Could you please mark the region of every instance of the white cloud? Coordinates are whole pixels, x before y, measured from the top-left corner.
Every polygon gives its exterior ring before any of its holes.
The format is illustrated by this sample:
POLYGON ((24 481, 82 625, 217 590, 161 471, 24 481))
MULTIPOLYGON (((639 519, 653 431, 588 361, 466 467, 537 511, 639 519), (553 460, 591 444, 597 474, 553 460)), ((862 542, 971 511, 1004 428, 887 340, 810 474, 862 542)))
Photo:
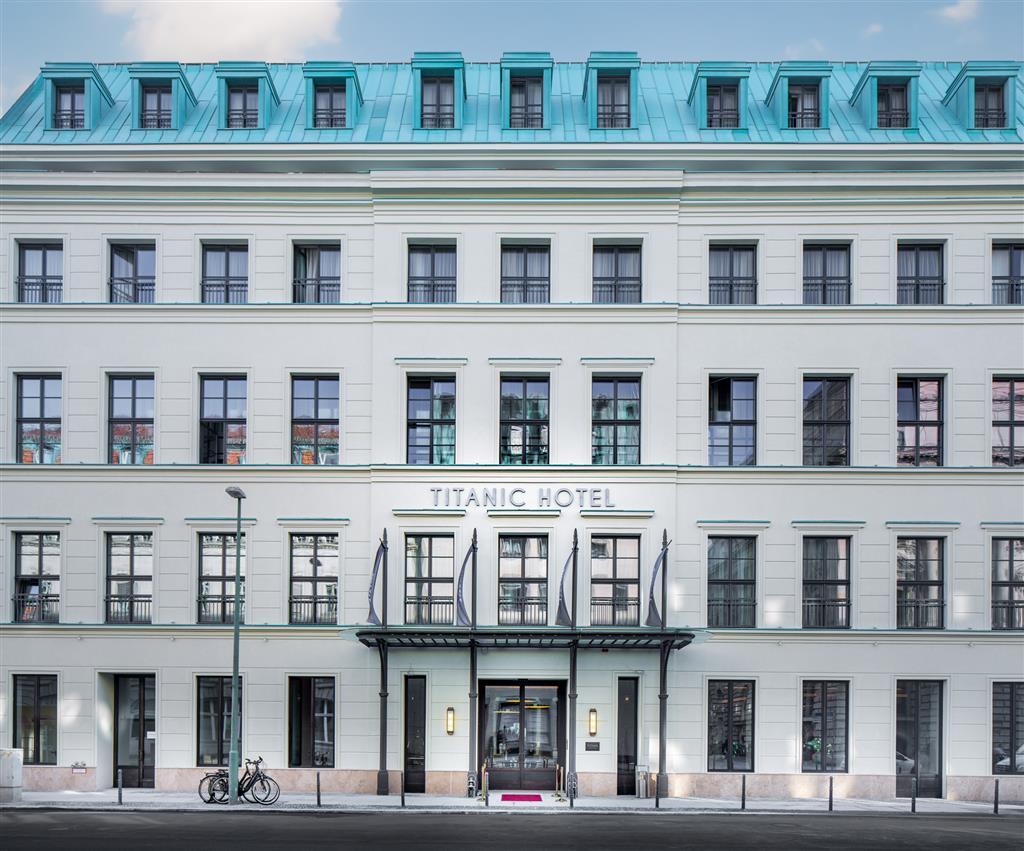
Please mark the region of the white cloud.
POLYGON ((822 56, 825 51, 823 43, 818 39, 812 37, 803 42, 791 45, 787 45, 784 50, 785 59, 796 60, 822 56))
POLYGON ((181 0, 102 0, 101 7, 106 14, 130 16, 130 25, 123 38, 124 45, 131 49, 131 59, 147 60, 206 61, 247 59, 271 61, 293 61, 303 59, 312 46, 338 43, 337 28, 341 18, 341 0, 203 0, 196 2, 181 0))
POLYGON ((862 34, 866 37, 872 37, 881 33, 884 28, 882 24, 875 22, 877 23, 872 23, 866 27, 862 34))
POLYGON ((980 0, 956 0, 956 2, 950 5, 942 7, 939 11, 940 16, 957 23, 973 19, 977 16, 980 8, 980 0))

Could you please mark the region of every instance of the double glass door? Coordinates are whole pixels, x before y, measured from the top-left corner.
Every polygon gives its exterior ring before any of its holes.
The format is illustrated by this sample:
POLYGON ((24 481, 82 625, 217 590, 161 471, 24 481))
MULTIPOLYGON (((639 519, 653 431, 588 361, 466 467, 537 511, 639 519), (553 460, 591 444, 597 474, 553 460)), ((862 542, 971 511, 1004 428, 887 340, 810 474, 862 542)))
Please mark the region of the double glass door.
POLYGON ((117 785, 117 771, 121 770, 123 787, 154 787, 155 745, 155 675, 115 675, 114 785, 117 785))
POLYGON ((489 774, 490 789, 556 789, 559 768, 564 765, 565 717, 565 685, 560 683, 530 683, 520 681, 482 684, 480 708, 480 751, 489 774))
POLYGON ((942 797, 942 681, 898 680, 896 692, 896 797, 911 797, 915 779, 917 780, 917 796, 922 797, 942 797))

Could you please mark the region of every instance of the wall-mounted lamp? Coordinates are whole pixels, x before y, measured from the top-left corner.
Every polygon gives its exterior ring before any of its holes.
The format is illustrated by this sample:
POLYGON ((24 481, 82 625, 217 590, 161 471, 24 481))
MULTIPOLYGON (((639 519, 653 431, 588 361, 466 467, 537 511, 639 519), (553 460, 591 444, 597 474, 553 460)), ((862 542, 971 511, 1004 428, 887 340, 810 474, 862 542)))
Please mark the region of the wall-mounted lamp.
POLYGON ((453 707, 449 706, 446 710, 445 721, 445 730, 448 735, 453 735, 455 731, 455 711, 453 707))
POLYGON ((594 707, 589 710, 588 723, 589 736, 596 736, 597 732, 598 720, 597 711, 594 707))

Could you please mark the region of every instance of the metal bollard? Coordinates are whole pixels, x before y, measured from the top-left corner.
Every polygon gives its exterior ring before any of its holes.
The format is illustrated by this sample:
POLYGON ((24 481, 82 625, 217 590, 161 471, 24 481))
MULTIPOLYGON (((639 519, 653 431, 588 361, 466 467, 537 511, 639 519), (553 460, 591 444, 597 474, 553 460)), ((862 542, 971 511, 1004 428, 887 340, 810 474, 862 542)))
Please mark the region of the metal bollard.
MULTIPOLYGON (((660 810, 660 796, 661 788, 660 784, 656 778, 655 785, 655 808, 660 810)), ((649 792, 649 785, 648 790, 649 792)))
POLYGON ((911 810, 912 814, 916 813, 916 801, 918 789, 918 779, 916 775, 912 779, 912 787, 911 810))
POLYGON ((741 810, 746 810, 746 774, 741 774, 741 810))
POLYGON ((994 806, 993 813, 998 816, 999 812, 999 780, 997 777, 994 782, 994 806))
POLYGON ((483 778, 483 792, 485 807, 489 807, 489 774, 485 772, 483 778))
POLYGON ((316 776, 316 806, 319 807, 321 806, 321 778, 320 771, 317 771, 316 776))
POLYGON ((400 785, 401 807, 405 808, 406 804, 405 791, 405 786, 404 771, 400 773, 400 785))
POLYGON ((828 807, 829 812, 832 812, 834 807, 833 790, 833 783, 834 779, 831 775, 829 778, 828 807))
POLYGON ((123 792, 122 773, 122 769, 118 769, 117 774, 118 798, 118 804, 121 805, 123 804, 122 794, 123 792))

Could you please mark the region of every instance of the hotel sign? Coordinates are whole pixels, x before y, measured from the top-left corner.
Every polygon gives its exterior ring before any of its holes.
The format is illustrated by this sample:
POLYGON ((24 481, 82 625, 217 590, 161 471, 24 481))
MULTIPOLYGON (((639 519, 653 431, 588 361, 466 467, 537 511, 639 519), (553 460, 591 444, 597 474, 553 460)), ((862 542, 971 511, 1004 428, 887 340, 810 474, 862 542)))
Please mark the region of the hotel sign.
POLYGON ((585 488, 551 487, 528 488, 518 487, 447 487, 431 487, 432 506, 436 508, 539 508, 617 508, 608 488, 585 488))

